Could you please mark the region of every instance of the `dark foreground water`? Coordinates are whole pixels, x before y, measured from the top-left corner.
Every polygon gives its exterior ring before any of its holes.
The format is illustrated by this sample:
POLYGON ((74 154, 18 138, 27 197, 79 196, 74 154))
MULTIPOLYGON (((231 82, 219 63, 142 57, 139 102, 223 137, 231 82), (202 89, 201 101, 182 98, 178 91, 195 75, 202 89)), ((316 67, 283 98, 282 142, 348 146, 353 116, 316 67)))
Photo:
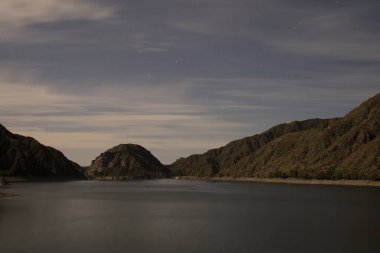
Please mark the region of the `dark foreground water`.
POLYGON ((146 181, 107 182, 95 181, 84 181, 57 183, 22 183, 13 185, 2 191, 18 193, 18 197, 0 199, 0 253, 17 252, 149 252, 298 252, 358 252, 362 253, 380 252, 380 189, 375 188, 332 186, 312 186, 240 183, 217 183, 202 181, 160 180, 146 181))

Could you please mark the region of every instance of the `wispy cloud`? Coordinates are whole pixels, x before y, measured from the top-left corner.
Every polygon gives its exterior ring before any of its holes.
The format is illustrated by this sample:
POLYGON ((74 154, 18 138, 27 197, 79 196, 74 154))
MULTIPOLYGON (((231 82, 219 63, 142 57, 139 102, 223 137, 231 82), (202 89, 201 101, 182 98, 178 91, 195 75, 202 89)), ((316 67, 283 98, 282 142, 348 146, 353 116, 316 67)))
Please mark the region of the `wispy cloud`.
POLYGON ((116 11, 112 8, 91 2, 79 0, 67 0, 63 1, 55 0, 35 0, 31 1, 25 0, 4 0, 0 2, 0 21, 3 25, 8 24, 16 26, 29 26, 34 24, 50 22, 55 22, 64 20, 81 19, 93 21, 94 20, 101 20, 113 17, 116 11))
POLYGON ((21 134, 33 136, 45 144, 62 149, 71 158, 83 164, 88 164, 95 155, 105 149, 121 143, 137 143, 155 151, 161 160, 165 162, 172 162, 179 155, 197 150, 210 148, 220 145, 229 139, 225 134, 225 130, 233 132, 247 126, 243 123, 226 121, 207 113, 207 108, 200 105, 181 103, 182 91, 171 88, 167 90, 160 88, 155 89, 151 87, 141 88, 112 89, 101 88, 90 91, 85 95, 78 95, 57 93, 46 85, 7 83, 3 81, 0 85, 0 121, 13 131, 21 134), (82 150, 79 157, 77 150, 82 150), (88 155, 82 155, 85 150, 88 155))
POLYGON ((378 2, 370 0, 333 1, 257 0, 173 0, 151 1, 21 0, 2 0, 0 6, 0 121, 13 131, 33 136, 46 144, 60 148, 76 161, 86 164, 102 150, 122 142, 135 142, 150 148, 163 162, 170 162, 178 157, 200 152, 226 143, 231 140, 261 132, 275 124, 297 119, 341 116, 360 102, 379 91, 380 55, 378 2))
POLYGON ((1 42, 19 41, 23 39, 26 39, 32 42, 35 41, 49 41, 50 37, 33 29, 35 25, 73 20, 92 21, 106 20, 115 17, 116 13, 114 8, 92 2, 79 0, 67 0, 63 1, 55 0, 35 0, 31 1, 25 0, 4 0, 0 2, 0 24, 1 42))

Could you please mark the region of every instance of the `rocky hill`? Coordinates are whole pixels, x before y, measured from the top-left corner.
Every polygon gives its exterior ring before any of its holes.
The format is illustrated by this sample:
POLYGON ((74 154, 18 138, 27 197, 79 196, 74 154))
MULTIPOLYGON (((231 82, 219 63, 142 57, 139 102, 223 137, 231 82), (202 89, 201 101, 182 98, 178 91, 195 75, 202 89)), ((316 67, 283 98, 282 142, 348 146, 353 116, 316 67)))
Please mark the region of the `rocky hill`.
POLYGON ((32 178, 83 178, 82 169, 79 165, 69 160, 59 151, 51 147, 45 146, 41 144, 33 138, 14 134, 9 131, 3 126, 0 123, 0 176, 12 176, 32 178))
POLYGON ((365 179, 380 180, 380 93, 355 109, 342 118, 332 119, 316 119, 301 121, 278 125, 263 133, 232 142, 223 147, 211 150, 203 154, 180 159, 173 163, 170 167, 174 175, 184 175, 204 177, 217 176, 248 177, 284 177, 330 179, 365 179))
POLYGON ((121 144, 108 150, 93 160, 91 166, 86 171, 87 176, 95 178, 124 179, 140 179, 163 178, 168 177, 170 173, 168 168, 161 164, 159 160, 153 156, 150 152, 143 147, 135 144, 121 144))

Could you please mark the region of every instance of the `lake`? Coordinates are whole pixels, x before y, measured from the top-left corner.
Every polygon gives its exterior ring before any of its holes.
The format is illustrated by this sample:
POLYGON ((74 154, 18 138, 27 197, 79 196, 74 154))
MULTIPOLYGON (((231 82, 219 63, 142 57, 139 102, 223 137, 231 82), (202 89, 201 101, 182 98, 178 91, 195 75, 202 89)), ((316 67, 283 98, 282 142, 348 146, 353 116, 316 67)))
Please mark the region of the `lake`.
POLYGON ((159 180, 125 181, 80 181, 49 183, 19 183, 0 190, 18 194, 20 196, 0 199, 0 253, 17 252, 160 252, 309 252, 367 252, 379 252, 380 242, 380 188, 336 186, 290 185, 255 183, 213 182, 208 181, 163 179, 159 180))

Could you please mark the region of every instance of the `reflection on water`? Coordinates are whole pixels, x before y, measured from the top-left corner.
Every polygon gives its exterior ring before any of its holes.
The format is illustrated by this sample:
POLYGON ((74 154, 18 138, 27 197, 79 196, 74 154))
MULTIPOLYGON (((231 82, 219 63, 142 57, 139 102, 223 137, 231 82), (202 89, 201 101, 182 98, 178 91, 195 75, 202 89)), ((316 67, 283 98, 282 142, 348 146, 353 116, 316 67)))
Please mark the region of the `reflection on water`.
POLYGON ((153 180, 149 181, 126 181, 122 182, 84 181, 57 183, 25 183, 15 184, 3 191, 11 191, 21 195, 17 197, 0 199, 0 252, 188 252, 378 252, 378 240, 380 236, 380 189, 360 187, 258 184, 250 183, 217 183, 202 181, 164 180, 153 180))

